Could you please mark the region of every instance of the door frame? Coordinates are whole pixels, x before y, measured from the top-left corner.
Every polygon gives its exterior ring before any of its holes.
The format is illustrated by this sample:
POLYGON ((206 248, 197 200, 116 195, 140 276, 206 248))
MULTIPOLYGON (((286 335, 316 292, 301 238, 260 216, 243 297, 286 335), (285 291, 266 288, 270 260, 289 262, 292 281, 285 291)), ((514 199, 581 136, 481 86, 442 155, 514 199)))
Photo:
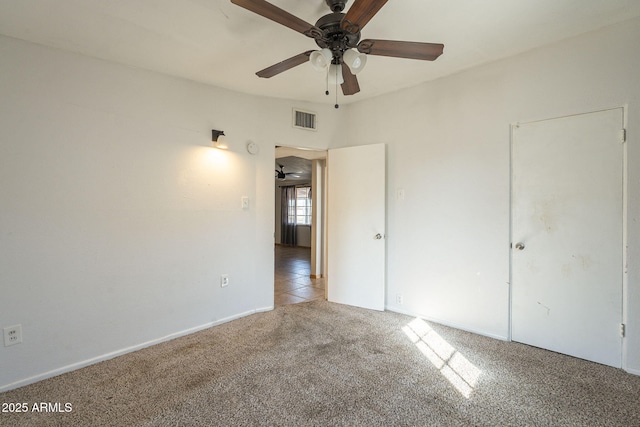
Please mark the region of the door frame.
MULTIPOLYGON (((622 109, 622 127, 625 131, 628 127, 628 104, 614 106, 575 113, 570 113, 554 117, 549 117, 525 120, 510 123, 509 132, 509 219, 509 274, 508 341, 512 341, 513 317, 513 249, 514 241, 513 218, 514 200, 513 187, 514 145, 515 129, 522 124, 527 124, 562 118, 613 110, 622 109)), ((622 298, 621 305, 622 323, 628 325, 628 197, 628 139, 624 134, 624 141, 619 142, 623 144, 622 157, 622 232, 622 298)), ((621 368, 627 372, 628 348, 627 334, 622 338, 621 353, 621 368)))

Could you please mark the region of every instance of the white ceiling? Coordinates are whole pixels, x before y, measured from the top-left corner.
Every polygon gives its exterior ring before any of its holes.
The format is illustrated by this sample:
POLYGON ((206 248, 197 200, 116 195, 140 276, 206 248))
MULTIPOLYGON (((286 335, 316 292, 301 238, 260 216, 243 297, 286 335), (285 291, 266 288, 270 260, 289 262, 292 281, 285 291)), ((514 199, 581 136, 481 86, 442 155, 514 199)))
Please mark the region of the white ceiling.
MULTIPOLYGON (((334 92, 328 99, 325 95, 325 78, 305 63, 270 79, 257 78, 255 72, 302 52, 316 48, 314 41, 294 31, 223 0, 0 0, 0 34, 238 91, 259 95, 333 104, 334 92)), ((548 44, 640 15, 640 0, 400 0, 388 2, 362 31, 362 38, 370 38, 445 43, 444 54, 434 62, 370 56, 365 69, 358 76, 361 92, 350 97, 339 96, 342 104, 383 94, 457 72, 464 69, 548 44)), ((329 11, 324 0, 270 0, 277 6, 312 24, 329 11)))

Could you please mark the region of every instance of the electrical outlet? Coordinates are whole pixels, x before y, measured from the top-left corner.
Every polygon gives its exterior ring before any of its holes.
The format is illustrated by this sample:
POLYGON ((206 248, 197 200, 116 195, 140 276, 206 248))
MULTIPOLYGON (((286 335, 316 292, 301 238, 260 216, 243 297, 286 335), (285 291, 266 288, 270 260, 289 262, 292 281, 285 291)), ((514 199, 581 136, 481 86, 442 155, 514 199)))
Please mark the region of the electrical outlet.
POLYGON ((401 293, 397 293, 399 294, 396 294, 396 303, 399 304, 403 304, 403 295, 401 293))
POLYGON ((22 330, 21 325, 16 325, 12 326, 3 328, 4 336, 4 345, 5 347, 17 344, 22 343, 22 330))
POLYGON ((228 274, 222 274, 220 277, 220 285, 221 287, 225 287, 229 285, 229 279, 230 279, 228 274))

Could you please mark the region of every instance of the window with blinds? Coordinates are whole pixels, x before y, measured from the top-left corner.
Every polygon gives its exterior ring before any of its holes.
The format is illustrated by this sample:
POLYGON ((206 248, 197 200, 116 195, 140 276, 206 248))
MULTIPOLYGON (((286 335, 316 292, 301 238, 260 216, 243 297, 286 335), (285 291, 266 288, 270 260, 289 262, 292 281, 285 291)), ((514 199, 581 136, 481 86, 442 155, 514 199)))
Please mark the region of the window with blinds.
POLYGON ((289 200, 288 221, 290 224, 307 225, 311 225, 312 215, 312 210, 311 187, 305 186, 296 187, 296 196, 295 200, 289 200))

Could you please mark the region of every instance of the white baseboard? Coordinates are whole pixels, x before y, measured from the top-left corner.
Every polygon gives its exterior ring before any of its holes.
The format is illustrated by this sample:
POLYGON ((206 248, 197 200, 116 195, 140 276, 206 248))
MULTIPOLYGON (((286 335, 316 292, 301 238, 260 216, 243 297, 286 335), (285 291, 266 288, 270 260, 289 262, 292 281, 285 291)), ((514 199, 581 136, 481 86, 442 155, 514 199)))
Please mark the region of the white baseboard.
POLYGON ((640 376, 640 369, 625 369, 625 372, 638 376, 640 376))
POLYGON ((101 362, 135 351, 181 337, 228 322, 260 312, 264 312, 273 310, 275 306, 269 306, 251 310, 220 319, 177 332, 142 343, 75 363, 71 364, 5 385, 0 385, 0 393, 31 384, 101 362))
POLYGON ((465 326, 445 321, 418 313, 413 312, 397 306, 390 305, 385 307, 386 310, 414 317, 420 318, 427 321, 439 324, 445 326, 450 327, 479 335, 488 337, 504 341, 509 341, 508 337, 491 333, 485 331, 469 328, 465 326))

